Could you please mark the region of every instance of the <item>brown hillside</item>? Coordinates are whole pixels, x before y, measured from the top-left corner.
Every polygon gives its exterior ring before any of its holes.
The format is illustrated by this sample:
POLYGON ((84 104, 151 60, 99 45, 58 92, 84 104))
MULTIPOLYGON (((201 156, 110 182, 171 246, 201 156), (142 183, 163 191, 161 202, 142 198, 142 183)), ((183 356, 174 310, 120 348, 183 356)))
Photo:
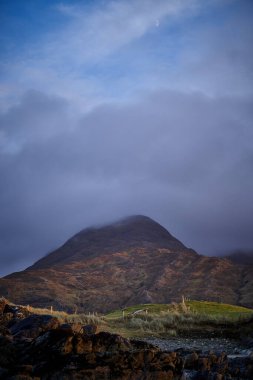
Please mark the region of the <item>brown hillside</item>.
POLYGON ((0 294, 18 303, 44 307, 54 306, 61 309, 74 310, 89 312, 98 311, 102 312, 137 303, 163 303, 180 300, 182 294, 193 299, 200 299, 220 301, 233 304, 241 304, 247 306, 253 306, 253 266, 240 266, 226 259, 213 257, 205 257, 186 247, 165 229, 150 218, 142 216, 134 216, 104 227, 85 229, 66 242, 62 247, 46 256, 24 271, 12 274, 0 279, 0 294))

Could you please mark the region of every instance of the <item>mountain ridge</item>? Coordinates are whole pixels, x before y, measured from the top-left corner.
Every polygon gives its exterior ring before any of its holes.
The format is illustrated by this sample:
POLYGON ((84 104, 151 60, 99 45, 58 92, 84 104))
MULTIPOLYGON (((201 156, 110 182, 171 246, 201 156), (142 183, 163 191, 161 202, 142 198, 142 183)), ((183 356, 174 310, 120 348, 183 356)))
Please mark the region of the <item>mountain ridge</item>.
POLYGON ((101 242, 102 244, 106 241, 110 247, 110 252, 114 252, 115 249, 111 246, 117 242, 121 249, 137 246, 141 243, 156 245, 157 238, 159 240, 159 244, 165 247, 182 249, 186 248, 180 241, 173 236, 162 226, 149 217, 141 215, 134 215, 123 218, 115 222, 101 226, 88 227, 80 231, 64 243, 60 248, 53 251, 40 259, 28 269, 47 267, 51 265, 57 265, 62 262, 66 263, 70 261, 74 260, 77 251, 80 259, 80 244, 85 244, 85 252, 82 251, 83 257, 90 257, 92 249, 94 249, 94 246, 101 242))

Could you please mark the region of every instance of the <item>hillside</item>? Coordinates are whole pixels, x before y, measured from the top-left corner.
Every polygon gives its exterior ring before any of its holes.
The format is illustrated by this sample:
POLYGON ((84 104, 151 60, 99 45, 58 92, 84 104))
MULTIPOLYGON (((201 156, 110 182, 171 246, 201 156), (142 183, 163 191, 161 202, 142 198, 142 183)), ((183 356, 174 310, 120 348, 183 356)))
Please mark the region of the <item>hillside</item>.
POLYGON ((0 279, 0 294, 8 298, 15 303, 28 304, 35 306, 44 307, 54 306, 55 308, 81 312, 105 312, 134 304, 147 303, 166 303, 180 300, 182 294, 192 299, 216 301, 253 307, 253 266, 238 265, 225 258, 207 257, 199 255, 194 251, 186 247, 163 227, 148 217, 142 216, 133 216, 107 226, 85 229, 70 239, 60 248, 46 256, 24 271, 12 274, 0 279))

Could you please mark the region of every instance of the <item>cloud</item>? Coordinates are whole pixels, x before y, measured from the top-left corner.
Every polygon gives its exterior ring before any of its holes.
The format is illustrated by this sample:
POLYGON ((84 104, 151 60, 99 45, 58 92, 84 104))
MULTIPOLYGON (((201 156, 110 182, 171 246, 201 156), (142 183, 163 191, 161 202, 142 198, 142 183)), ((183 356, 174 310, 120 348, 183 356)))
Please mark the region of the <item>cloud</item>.
POLYGON ((60 5, 57 9, 70 17, 70 22, 69 29, 62 32, 61 39, 64 40, 64 48, 59 47, 58 40, 56 47, 53 40, 50 53, 54 55, 64 54, 64 58, 71 59, 80 64, 85 63, 89 60, 96 60, 106 56, 125 45, 130 43, 134 40, 140 38, 147 33, 150 29, 155 27, 157 19, 161 20, 166 17, 174 17, 195 7, 199 2, 195 0, 183 1, 167 1, 159 0, 155 2, 149 0, 145 1, 139 0, 131 1, 110 1, 103 4, 96 5, 90 9, 88 15, 86 7, 60 5))
MULTIPOLYGON (((195 90, 214 93, 217 85, 221 93, 224 75, 226 77, 225 84, 230 84, 229 89, 234 91, 245 84, 246 80, 242 69, 236 83, 235 76, 234 63, 228 65, 232 67, 230 75, 225 75, 228 62, 222 63, 222 71, 214 64, 223 49, 225 55, 227 50, 226 25, 230 26, 230 20, 226 21, 224 28, 209 23, 207 28, 205 20, 201 21, 202 9, 219 12, 224 4, 236 3, 236 0, 206 2, 204 7, 200 0, 163 1, 121 0, 123 1, 91 2, 81 6, 65 3, 52 6, 52 10, 62 16, 59 28, 52 28, 38 35, 36 42, 24 44, 22 51, 10 58, 3 61, 2 68, 5 86, 3 100, 7 106, 19 101, 19 96, 28 90, 33 89, 63 97, 75 103, 83 110, 89 110, 105 101, 129 100, 129 98, 136 97, 138 92, 156 90, 159 86, 182 90, 195 90), (217 42, 225 40, 225 42, 219 49, 219 54, 216 54, 217 42), (159 18, 160 28, 155 27, 159 18), (217 36, 216 41, 212 39, 213 33, 217 36)), ((230 44, 236 43, 238 47, 250 32, 247 28, 242 29, 244 18, 239 14, 234 30, 243 30, 237 39, 238 43, 233 40, 230 44)), ((251 42, 247 41, 245 48, 250 49, 251 42)), ((252 23, 248 19, 247 26, 252 23)))
POLYGON ((7 153, 16 153, 23 148, 24 145, 35 143, 42 143, 49 139, 56 134, 63 133, 66 128, 70 128, 69 124, 70 124, 68 112, 68 103, 62 98, 51 97, 37 91, 28 91, 24 96, 20 104, 17 105, 2 114, 0 126, 0 152, 7 153))
POLYGON ((250 19, 250 15, 252 11, 252 4, 245 2, 245 7, 238 8, 233 12, 222 22, 214 24, 212 19, 204 25, 199 25, 189 32, 187 36, 188 44, 186 44, 182 50, 181 63, 180 71, 186 74, 182 77, 179 87, 182 86, 191 90, 199 90, 213 95, 230 94, 252 94, 252 90, 253 78, 252 74, 253 60, 253 55, 251 47, 252 43, 253 27, 250 19))
POLYGON ((50 10, 61 19, 56 28, 37 31, 34 45, 29 41, 17 52, 3 60, 2 69, 0 124, 0 245, 2 273, 25 267, 84 227, 109 221, 131 214, 146 214, 160 222, 186 244, 203 253, 213 254, 238 248, 252 248, 252 167, 253 163, 252 148, 252 37, 251 3, 234 0, 214 1, 177 1, 127 1, 86 2, 81 6, 73 3, 53 4, 50 10))
MULTIPOLYGON (((26 138, 17 151, 2 151, 0 163, 1 187, 0 250, 11 257, 20 257, 16 264, 18 268, 38 258, 64 241, 79 230, 90 225, 109 221, 126 215, 144 213, 158 220, 183 242, 203 253, 214 254, 221 251, 237 248, 251 248, 253 243, 251 230, 252 220, 252 144, 253 138, 250 123, 252 119, 252 98, 228 97, 213 98, 200 93, 188 94, 169 90, 153 92, 138 102, 125 105, 105 104, 84 115, 77 115, 69 129, 67 115, 71 106, 60 98, 53 98, 41 93, 28 93, 18 107, 14 107, 1 117, 3 121, 10 120, 8 138, 20 145, 20 131, 24 130, 26 138), (40 124, 38 133, 32 133, 38 119, 40 124)), ((3 273, 6 261, 3 254, 3 273)))

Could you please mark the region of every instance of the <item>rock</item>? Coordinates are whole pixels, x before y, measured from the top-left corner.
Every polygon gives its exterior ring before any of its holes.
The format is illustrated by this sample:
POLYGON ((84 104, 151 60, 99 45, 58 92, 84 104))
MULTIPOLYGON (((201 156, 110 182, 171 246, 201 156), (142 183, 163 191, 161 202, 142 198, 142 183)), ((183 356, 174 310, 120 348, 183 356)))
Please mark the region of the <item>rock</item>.
POLYGON ((8 370, 5 368, 0 367, 0 379, 2 379, 6 378, 7 374, 8 374, 8 370))
POLYGON ((0 335, 0 378, 13 379, 26 379, 79 380, 83 379, 96 380, 185 380, 192 379, 199 380, 203 379, 216 380, 241 379, 248 380, 253 378, 253 358, 247 349, 247 356, 243 356, 230 358, 224 353, 192 351, 183 349, 176 351, 162 350, 155 345, 139 340, 132 340, 126 339, 119 335, 101 331, 97 334, 86 334, 81 331, 80 325, 66 324, 60 324, 58 319, 50 315, 32 315, 21 320, 12 319, 9 325, 9 330, 4 330, 0 320, 1 331, 6 331, 6 336, 0 335))
POLYGON ((38 355, 38 354, 42 356, 42 359, 46 358, 51 355, 56 356, 62 356, 73 352, 73 342, 74 336, 72 332, 66 329, 63 329, 59 327, 52 330, 47 331, 42 334, 32 341, 31 346, 31 354, 34 356, 38 355))
POLYGON ((198 361, 199 357, 197 353, 196 352, 192 352, 194 353, 189 354, 185 357, 185 361, 184 365, 186 369, 197 369, 198 367, 198 361))
POLYGON ((6 304, 8 304, 8 302, 4 297, 0 297, 0 314, 2 314, 6 304))
POLYGON ((209 371, 211 367, 211 363, 209 359, 209 357, 201 357, 200 359, 199 357, 197 364, 198 364, 198 368, 202 371, 204 372, 205 371, 209 371))
POLYGON ((10 334, 10 332, 8 328, 3 325, 0 325, 0 335, 5 336, 9 336, 10 334))
POLYGON ((83 329, 83 325, 79 323, 71 323, 71 327, 73 332, 76 334, 82 333, 83 329))
POLYGON ((16 361, 18 351, 14 344, 13 343, 8 337, 0 336, 0 367, 4 368, 8 368, 14 365, 16 361))
POLYGON ((124 379, 128 380, 141 379, 151 380, 166 379, 179 379, 182 373, 183 361, 176 353, 169 352, 165 353, 156 347, 149 344, 137 341, 133 344, 128 340, 116 334, 112 334, 105 332, 89 336, 75 333, 68 328, 64 328, 60 327, 43 333, 31 342, 29 348, 26 352, 30 364, 34 365, 34 373, 37 377, 42 375, 46 378, 54 379, 58 373, 58 378, 71 379, 82 379, 88 376, 91 379, 107 379, 124 379))
POLYGON ((63 323, 65 324, 61 324, 59 327, 59 329, 66 331, 70 333, 73 333, 72 325, 67 323, 63 323))
POLYGON ((108 351, 113 352, 121 350, 122 351, 128 350, 132 347, 130 341, 117 334, 111 334, 107 332, 101 332, 95 335, 94 335, 92 340, 93 344, 93 351, 97 352, 101 352, 108 351))
POLYGON ((16 338, 35 338, 41 334, 43 332, 59 327, 60 324, 58 319, 57 318, 50 315, 32 315, 28 317, 18 321, 11 326, 10 329, 11 334, 16 338))
POLYGON ((5 305, 2 312, 4 314, 10 313, 14 315, 15 314, 18 312, 18 307, 12 306, 8 304, 5 304, 5 305))
POLYGON ((92 352, 92 341, 89 337, 85 336, 77 335, 74 340, 74 350, 76 354, 82 354, 92 352))
POLYGON ((82 328, 83 334, 87 335, 91 335, 96 333, 97 331, 97 326, 93 324, 88 324, 90 325, 83 325, 82 328))
POLYGON ((135 339, 131 339, 130 342, 133 347, 135 347, 135 349, 151 349, 155 347, 157 348, 159 347, 155 345, 157 344, 150 343, 146 341, 135 339))

